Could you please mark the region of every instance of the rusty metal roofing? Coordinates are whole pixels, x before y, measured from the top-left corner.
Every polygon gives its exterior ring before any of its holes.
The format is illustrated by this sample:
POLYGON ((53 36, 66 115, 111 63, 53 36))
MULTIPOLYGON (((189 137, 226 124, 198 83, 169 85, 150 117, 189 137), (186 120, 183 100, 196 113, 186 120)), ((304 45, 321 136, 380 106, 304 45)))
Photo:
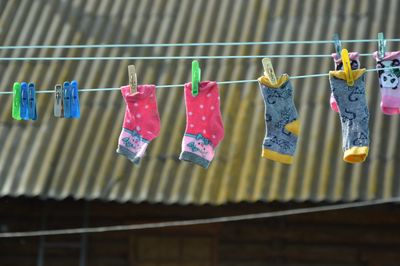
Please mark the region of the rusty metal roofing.
MULTIPOLYGON (((15 121, 11 119, 11 95, 0 95, 0 196, 34 196, 57 199, 72 197, 76 199, 99 199, 107 201, 194 204, 223 204, 228 202, 315 201, 348 201, 400 196, 400 116, 384 116, 379 109, 379 93, 376 73, 368 73, 367 78, 367 96, 371 116, 370 125, 371 146, 367 162, 353 166, 342 161, 340 118, 329 109, 329 83, 327 77, 292 80, 302 129, 293 166, 288 166, 261 158, 261 146, 264 135, 263 103, 257 83, 220 85, 221 106, 226 136, 217 149, 217 154, 210 168, 206 170, 178 159, 185 125, 185 112, 182 87, 158 89, 157 94, 161 123, 161 135, 149 145, 146 157, 138 168, 115 152, 125 109, 120 92, 81 93, 81 118, 77 120, 54 118, 53 113, 53 94, 38 94, 39 120, 34 122, 15 121)), ((375 39, 382 30, 387 38, 400 38, 400 29, 397 25, 400 2, 395 0, 381 1, 279 0, 262 0, 182 1, 178 0, 124 1, 50 1, 0 1, 0 45, 155 43, 303 40, 329 40, 336 31, 342 39, 375 39)), ((136 64, 139 83, 157 84, 180 84, 190 81, 190 60, 107 60, 97 61, 82 60, 76 61, 0 61, 0 89, 9 91, 15 81, 33 81, 39 90, 54 88, 55 84, 74 79, 78 80, 81 88, 98 88, 119 87, 128 83, 127 64, 136 64)), ((0 57, 109 56, 255 55, 282 54, 330 54, 334 49, 332 44, 297 44, 291 45, 214 46, 129 48, 0 50, 0 57)), ((260 59, 200 60, 203 79, 221 81, 255 79, 263 73, 260 59)), ((273 58, 275 72, 296 75, 327 73, 334 66, 330 57, 320 58, 273 58)), ((377 42, 343 44, 351 51, 370 53, 377 49, 377 42)), ((372 57, 361 57, 362 67, 373 68, 375 63, 372 57)), ((389 50, 400 50, 399 43, 389 43, 389 50)))

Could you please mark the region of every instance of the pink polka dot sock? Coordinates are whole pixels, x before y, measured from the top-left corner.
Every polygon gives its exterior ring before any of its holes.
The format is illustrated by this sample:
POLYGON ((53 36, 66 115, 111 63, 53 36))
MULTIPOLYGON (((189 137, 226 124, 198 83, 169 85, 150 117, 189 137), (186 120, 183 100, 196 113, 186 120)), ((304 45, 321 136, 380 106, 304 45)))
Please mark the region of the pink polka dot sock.
MULTIPOLYGON (((350 52, 349 55, 352 70, 360 69, 360 65, 359 54, 358 52, 350 52)), ((343 65, 341 57, 340 59, 338 59, 336 58, 337 54, 333 52, 332 57, 333 58, 335 65, 335 71, 343 70, 343 65)), ((331 109, 335 112, 339 113, 339 108, 332 92, 330 98, 330 103, 331 109)))
MULTIPOLYGON (((384 114, 389 115, 395 115, 400 114, 400 69, 389 69, 385 70, 378 70, 380 88, 381 96, 381 109, 384 114)), ((392 67, 400 67, 400 51, 396 51, 394 52, 386 52, 385 56, 382 60, 378 58, 377 52, 374 53, 373 56, 377 62, 377 68, 392 67)))
POLYGON ((217 146, 224 137, 224 131, 222 118, 220 110, 220 100, 217 83, 212 81, 205 81, 200 83, 199 89, 199 93, 197 96, 193 96, 191 90, 191 83, 186 83, 184 87, 186 111, 186 128, 182 143, 182 150, 179 159, 191 162, 199 165, 205 168, 208 168, 214 156, 214 151, 217 146))
POLYGON ((121 87, 121 92, 126 104, 126 107, 122 131, 119 137, 118 147, 116 152, 126 157, 135 164, 138 164, 144 155, 148 145, 151 141, 159 135, 160 127, 160 121, 156 99, 156 89, 155 85, 138 85, 136 93, 130 94, 130 85, 121 87))

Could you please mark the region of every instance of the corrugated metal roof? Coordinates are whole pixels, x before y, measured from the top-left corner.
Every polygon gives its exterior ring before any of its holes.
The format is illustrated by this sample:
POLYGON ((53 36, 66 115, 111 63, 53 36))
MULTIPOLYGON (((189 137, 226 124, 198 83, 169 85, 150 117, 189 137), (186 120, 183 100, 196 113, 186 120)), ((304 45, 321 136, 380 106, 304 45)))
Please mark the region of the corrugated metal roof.
MULTIPOLYGON (((302 129, 294 164, 288 166, 261 158, 261 146, 264 135, 263 104, 257 83, 220 86, 222 113, 225 126, 225 138, 218 148, 215 159, 208 170, 178 160, 185 123, 183 89, 158 89, 157 95, 161 120, 161 135, 148 147, 148 154, 139 167, 115 153, 125 108, 119 91, 81 94, 81 120, 56 119, 53 115, 53 95, 38 95, 39 121, 33 122, 12 121, 10 112, 12 96, 0 96, 0 195, 23 196, 62 199, 66 197, 137 202, 150 202, 190 204, 220 204, 244 201, 345 201, 400 196, 400 121, 398 116, 390 117, 382 115, 379 106, 379 93, 376 74, 367 74, 367 89, 371 120, 370 124, 371 144, 370 155, 365 163, 357 165, 346 164, 342 159, 340 122, 338 116, 329 109, 329 84, 327 78, 296 79, 292 81, 302 129)), ((302 1, 291 0, 273 1, 242 0, 202 1, 159 0, 147 1, 0 1, 0 45, 202 42, 297 40, 327 40, 337 31, 343 39, 376 38, 378 31, 384 31, 387 38, 400 37, 400 28, 396 26, 400 1, 332 1, 328 0, 302 1)), ((78 79, 81 88, 119 87, 128 83, 127 64, 134 63, 137 67, 139 83, 170 84, 181 84, 190 80, 190 60, 168 60, 146 61, 109 60, 105 61, 50 61, 0 62, 1 90, 11 90, 14 81, 34 81, 39 89, 49 89, 66 80, 78 79)), ((329 54, 334 50, 332 45, 298 45, 217 46, 107 49, 3 50, 0 56, 158 56, 181 55, 252 55, 275 54, 329 54)), ((228 80, 255 79, 263 72, 260 59, 230 59, 226 60, 200 60, 203 79, 222 81, 228 80)), ((273 59, 275 72, 296 75, 328 72, 333 64, 330 58, 273 59)), ((344 46, 350 50, 366 53, 376 51, 377 43, 356 43, 344 46)), ((361 57, 362 67, 374 68, 374 59, 361 57)), ((389 49, 399 49, 399 43, 389 43, 389 49)))

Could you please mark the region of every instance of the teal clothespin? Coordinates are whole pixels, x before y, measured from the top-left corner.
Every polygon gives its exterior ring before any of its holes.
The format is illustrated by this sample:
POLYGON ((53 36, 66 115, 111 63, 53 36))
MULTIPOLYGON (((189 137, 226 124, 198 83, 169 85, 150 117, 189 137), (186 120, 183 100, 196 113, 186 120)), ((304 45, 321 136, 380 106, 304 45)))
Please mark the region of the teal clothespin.
POLYGON ((339 35, 340 34, 337 33, 333 34, 333 37, 335 49, 336 55, 336 59, 340 59, 341 57, 342 45, 340 40, 339 35))
POLYGON ((384 38, 384 34, 385 33, 381 32, 379 33, 378 34, 378 57, 381 61, 385 56, 385 55, 387 48, 386 39, 384 38))
POLYGON ((13 94, 12 113, 12 118, 16 120, 21 120, 20 112, 21 96, 21 85, 19 82, 15 82, 13 86, 13 94))
POLYGON ((197 60, 193 60, 192 63, 192 95, 197 97, 199 88, 201 77, 201 70, 199 66, 199 62, 197 60))

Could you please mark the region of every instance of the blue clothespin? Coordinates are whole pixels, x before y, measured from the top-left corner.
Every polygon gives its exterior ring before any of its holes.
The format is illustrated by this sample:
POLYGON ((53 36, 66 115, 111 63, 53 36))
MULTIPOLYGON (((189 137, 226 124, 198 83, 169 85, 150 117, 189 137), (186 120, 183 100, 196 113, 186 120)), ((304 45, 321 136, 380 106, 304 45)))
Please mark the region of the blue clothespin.
POLYGON ((29 119, 33 120, 37 120, 37 114, 36 101, 36 97, 35 84, 33 83, 29 83, 28 86, 28 113, 29 119))
POLYGON ((383 32, 379 32, 381 33, 378 33, 378 57, 380 60, 384 59, 386 51, 387 51, 387 46, 386 41, 384 37, 384 33, 383 32))
POLYGON ((67 118, 72 118, 71 115, 71 87, 69 82, 67 81, 63 83, 64 101, 64 117, 67 118))
POLYGON ((28 85, 26 82, 22 82, 21 85, 21 94, 20 111, 20 115, 21 119, 25 120, 29 120, 28 103, 28 85))
POLYGON ((78 82, 75 80, 74 79, 71 83, 71 117, 74 118, 80 118, 80 108, 79 99, 78 86, 78 82))
POLYGON ((342 46, 341 42, 339 38, 339 36, 336 32, 333 36, 334 43, 336 55, 336 59, 340 59, 341 57, 342 46))

